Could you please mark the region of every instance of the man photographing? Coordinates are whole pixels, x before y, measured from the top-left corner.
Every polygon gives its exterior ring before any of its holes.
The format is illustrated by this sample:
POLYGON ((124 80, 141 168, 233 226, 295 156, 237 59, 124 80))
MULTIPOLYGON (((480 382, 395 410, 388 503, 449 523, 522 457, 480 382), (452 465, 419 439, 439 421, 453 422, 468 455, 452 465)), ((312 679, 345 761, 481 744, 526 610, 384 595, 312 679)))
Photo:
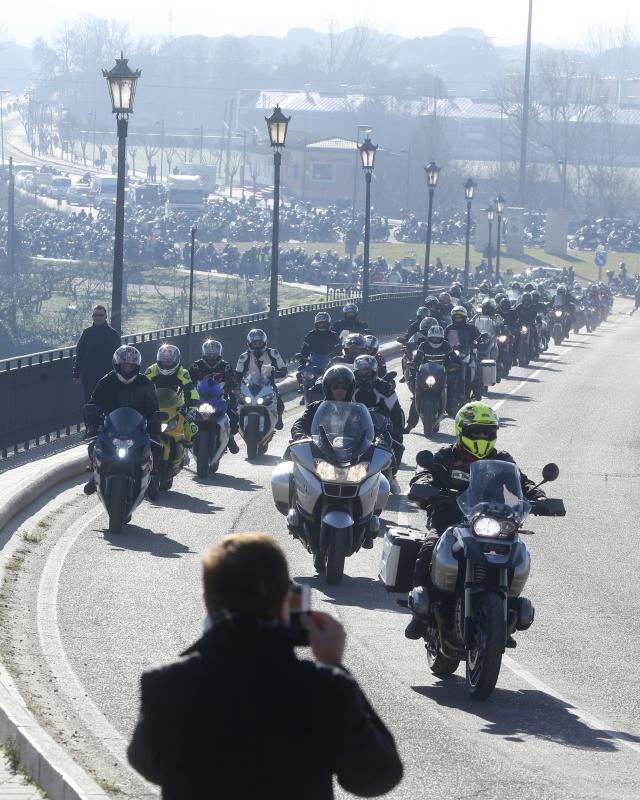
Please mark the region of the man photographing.
POLYGON ((386 793, 402 779, 402 766, 392 737, 342 663, 346 637, 343 627, 329 615, 312 612, 302 618, 316 662, 297 657, 289 624, 290 582, 286 558, 272 537, 262 533, 230 534, 203 556, 204 599, 208 614, 207 632, 173 664, 143 674, 141 685, 141 714, 128 751, 129 761, 145 778, 161 786, 163 800, 194 798, 228 800, 331 800, 333 774, 348 793, 370 797, 386 793))

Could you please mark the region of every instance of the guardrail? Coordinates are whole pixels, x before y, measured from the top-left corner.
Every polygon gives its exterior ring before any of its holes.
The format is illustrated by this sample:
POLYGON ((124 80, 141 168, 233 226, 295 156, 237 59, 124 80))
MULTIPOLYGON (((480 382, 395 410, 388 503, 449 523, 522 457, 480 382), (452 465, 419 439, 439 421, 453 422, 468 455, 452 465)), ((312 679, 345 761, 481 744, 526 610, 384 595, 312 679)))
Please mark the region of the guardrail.
MULTIPOLYGON (((76 347, 64 347, 48 351, 0 360, 0 457, 46 443, 81 429, 83 398, 80 387, 71 381, 72 367, 76 347)), ((246 348, 246 335, 252 327, 261 327, 270 335, 269 315, 262 312, 187 326, 181 326, 123 336, 123 342, 135 345, 141 352, 144 365, 154 361, 159 341, 170 341, 180 347, 185 363, 199 354, 202 342, 207 338, 215 338, 221 341, 226 357, 232 361, 246 348), (187 353, 191 341, 192 353, 187 353)), ((380 335, 397 333, 405 329, 422 295, 420 290, 413 292, 377 294, 370 297, 370 316, 375 322, 371 327, 380 335)), ((278 313, 279 349, 287 360, 298 351, 305 334, 313 327, 313 318, 319 310, 341 309, 342 300, 326 302, 280 309, 278 313)))

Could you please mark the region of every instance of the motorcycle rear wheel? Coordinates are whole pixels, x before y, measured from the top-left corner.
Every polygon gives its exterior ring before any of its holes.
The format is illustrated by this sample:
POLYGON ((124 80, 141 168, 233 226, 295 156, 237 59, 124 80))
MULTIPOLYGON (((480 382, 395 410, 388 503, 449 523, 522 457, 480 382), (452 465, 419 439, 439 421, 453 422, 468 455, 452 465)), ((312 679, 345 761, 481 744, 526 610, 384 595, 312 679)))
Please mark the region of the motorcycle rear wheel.
POLYGON ((426 647, 429 666, 432 673, 438 677, 446 677, 455 673, 459 666, 461 660, 446 656, 439 651, 432 650, 428 645, 426 647))
POLYGON ((330 528, 327 532, 327 537, 328 543, 325 555, 325 580, 328 585, 337 585, 341 583, 344 571, 344 564, 346 556, 346 539, 345 532, 341 529, 330 528))
POLYGON ((503 600, 497 594, 490 592, 476 596, 474 601, 474 613, 473 617, 477 647, 467 652, 466 663, 466 681, 468 693, 476 700, 486 700, 493 691, 499 676, 506 639, 506 625, 504 617, 503 600))
POLYGON ((117 535, 121 534, 125 523, 126 511, 125 512, 127 485, 124 480, 113 480, 111 486, 108 511, 109 521, 109 533, 113 535, 117 535))

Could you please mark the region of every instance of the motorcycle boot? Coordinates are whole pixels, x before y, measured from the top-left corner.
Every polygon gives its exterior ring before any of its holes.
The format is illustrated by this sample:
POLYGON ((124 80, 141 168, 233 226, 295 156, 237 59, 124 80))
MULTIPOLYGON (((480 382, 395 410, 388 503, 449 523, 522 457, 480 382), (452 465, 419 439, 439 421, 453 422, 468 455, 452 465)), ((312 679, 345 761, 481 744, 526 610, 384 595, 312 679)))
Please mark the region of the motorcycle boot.
POLYGON ((89 481, 84 485, 83 490, 86 495, 93 495, 96 491, 95 479, 92 476, 89 481))
POLYGON ((230 453, 235 454, 239 453, 239 447, 233 435, 230 435, 228 442, 228 449, 230 453))
POLYGON ((157 501, 160 496, 160 492, 157 480, 156 475, 152 473, 149 482, 146 493, 146 497, 151 501, 157 501))

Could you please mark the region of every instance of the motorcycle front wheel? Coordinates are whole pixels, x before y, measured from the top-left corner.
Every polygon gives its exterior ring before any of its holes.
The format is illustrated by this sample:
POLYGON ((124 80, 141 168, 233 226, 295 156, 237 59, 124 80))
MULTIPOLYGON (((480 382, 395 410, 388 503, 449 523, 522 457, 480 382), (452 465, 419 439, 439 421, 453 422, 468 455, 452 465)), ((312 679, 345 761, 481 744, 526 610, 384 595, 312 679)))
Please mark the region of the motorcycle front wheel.
POLYGON ((206 478, 209 472, 210 431, 205 428, 200 428, 198 432, 196 454, 196 471, 199 478, 206 478))
POLYGON ((475 633, 475 647, 467 652, 466 663, 466 681, 468 692, 475 700, 486 700, 494 690, 500 672, 502 656, 506 640, 506 625, 504 615, 503 599, 493 592, 475 596, 473 618, 475 633))
POLYGON ((258 415, 252 414, 249 418, 244 432, 247 449, 247 456, 249 460, 256 458, 258 454, 258 444, 259 434, 258 430, 259 420, 258 415))
POLYGON ((436 432, 436 407, 437 400, 432 397, 426 397, 421 404, 421 412, 424 436, 428 438, 436 432))
POLYGON ((325 580, 328 585, 336 585, 341 583, 343 577, 346 554, 346 544, 347 538, 343 529, 328 528, 327 533, 327 539, 328 543, 325 555, 325 580))
POLYGON ((126 504, 127 484, 126 480, 119 479, 119 480, 112 479, 108 503, 109 533, 113 535, 117 535, 121 534, 125 523, 126 513, 126 504))

